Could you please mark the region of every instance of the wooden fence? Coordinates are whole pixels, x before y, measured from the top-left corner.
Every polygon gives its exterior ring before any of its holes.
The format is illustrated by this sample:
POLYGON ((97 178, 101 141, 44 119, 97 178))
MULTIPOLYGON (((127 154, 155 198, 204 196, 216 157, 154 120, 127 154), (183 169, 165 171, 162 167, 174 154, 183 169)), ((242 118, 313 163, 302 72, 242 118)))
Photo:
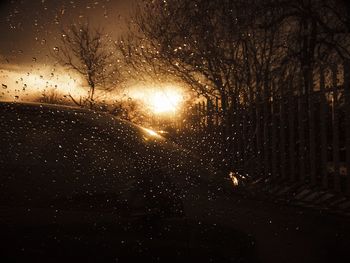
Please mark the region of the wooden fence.
POLYGON ((336 192, 350 194, 350 69, 350 64, 347 60, 344 65, 327 68, 319 71, 311 90, 306 91, 301 88, 302 85, 290 87, 285 89, 273 87, 268 95, 256 96, 255 100, 245 104, 238 110, 230 110, 229 125, 223 129, 223 116, 218 99, 211 101, 201 102, 195 105, 193 113, 189 120, 177 126, 184 130, 192 129, 199 133, 211 134, 214 136, 227 138, 223 146, 230 154, 229 162, 232 167, 256 176, 269 177, 277 180, 295 182, 332 190, 336 192))

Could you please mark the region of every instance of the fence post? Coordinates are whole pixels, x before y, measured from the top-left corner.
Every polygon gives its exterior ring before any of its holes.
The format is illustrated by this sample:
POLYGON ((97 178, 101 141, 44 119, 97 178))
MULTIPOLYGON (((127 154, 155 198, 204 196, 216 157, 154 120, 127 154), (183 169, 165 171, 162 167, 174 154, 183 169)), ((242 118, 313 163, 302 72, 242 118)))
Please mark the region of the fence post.
POLYGON ((299 84, 300 86, 298 100, 298 127, 299 147, 299 156, 300 154, 299 163, 299 181, 303 182, 304 184, 306 168, 305 166, 306 162, 305 149, 305 126, 304 111, 305 107, 304 100, 304 95, 302 78, 300 78, 300 82, 299 84))
POLYGON ((316 182, 316 152, 315 148, 316 146, 315 139, 316 141, 315 132, 315 121, 314 98, 315 97, 314 90, 313 75, 311 72, 309 82, 310 80, 309 89, 308 105, 309 129, 309 157, 310 173, 310 177, 311 185, 315 186, 316 182))
POLYGON ((320 165, 320 170, 322 181, 322 185, 326 190, 328 187, 328 182, 327 161, 327 130, 326 126, 327 122, 327 114, 326 107, 327 103, 326 99, 325 82, 324 69, 325 68, 321 67, 320 72, 320 148, 321 152, 320 155, 321 160, 320 165))
POLYGON ((347 194, 350 195, 350 60, 346 59, 344 63, 344 93, 345 101, 346 131, 346 158, 347 178, 347 194))
POLYGON ((263 122, 264 120, 263 127, 263 147, 264 155, 263 153, 264 159, 264 172, 265 176, 270 176, 270 164, 269 151, 270 143, 269 136, 270 116, 270 104, 269 97, 270 99, 269 90, 269 86, 264 84, 263 108, 263 122))
POLYGON ((207 125, 209 130, 211 131, 212 130, 213 122, 213 118, 212 120, 213 114, 213 108, 212 101, 209 99, 207 99, 207 105, 206 109, 207 113, 206 119, 207 117, 207 125))
POLYGON ((200 103, 198 103, 195 105, 196 111, 195 109, 196 113, 195 116, 196 124, 196 128, 197 132, 201 130, 201 124, 200 109, 200 103))
POLYGON ((217 97, 215 97, 215 117, 216 127, 220 126, 219 125, 219 98, 217 97))
MULTIPOLYGON (((254 162, 258 160, 257 149, 257 139, 256 141, 257 133, 257 123, 256 114, 257 100, 251 88, 250 87, 249 94, 249 105, 248 110, 249 112, 248 125, 250 133, 251 134, 248 139, 251 152, 249 153, 250 157, 254 157, 254 162)), ((256 171, 258 170, 258 166, 257 162, 255 162, 254 165, 248 165, 247 168, 250 172, 256 175, 256 171)))
POLYGON ((243 131, 242 129, 243 127, 244 113, 242 109, 242 104, 240 100, 240 97, 236 97, 236 105, 234 108, 234 121, 236 128, 235 126, 234 135, 234 144, 236 148, 233 150, 235 150, 236 158, 238 160, 235 160, 237 165, 237 162, 240 167, 242 166, 242 162, 243 140, 243 131))
POLYGON ((272 98, 273 98, 272 102, 271 125, 272 130, 271 139, 271 149, 272 169, 272 176, 276 178, 278 173, 277 170, 277 151, 278 153, 277 144, 277 136, 278 136, 277 132, 277 128, 276 113, 279 111, 276 111, 276 99, 275 93, 276 89, 275 82, 273 82, 272 92, 273 92, 272 98))
POLYGON ((206 122, 207 111, 206 113, 206 106, 204 101, 202 101, 201 104, 202 105, 201 108, 201 116, 202 128, 204 131, 207 125, 206 122))
POLYGON ((242 129, 242 139, 241 137, 242 145, 242 155, 241 153, 242 163, 243 167, 246 168, 246 160, 248 155, 246 151, 247 151, 247 145, 250 145, 250 138, 251 137, 247 136, 248 132, 247 125, 248 127, 247 120, 249 120, 249 110, 247 106, 248 100, 247 95, 244 91, 243 96, 243 102, 241 106, 243 116, 242 129))
POLYGON ((281 87, 280 88, 280 113, 279 111, 280 119, 280 167, 281 177, 286 180, 286 132, 285 134, 286 123, 285 116, 286 118, 285 109, 285 102, 284 93, 281 87))
MULTIPOLYGON (((256 98, 256 141, 257 161, 257 168, 259 175, 262 173, 263 169, 261 168, 263 168, 262 161, 263 163, 262 152, 262 136, 261 127, 262 119, 261 108, 262 104, 261 99, 261 92, 259 88, 258 91, 256 98)), ((266 176, 264 173, 264 177, 266 176)))
POLYGON ((295 181, 296 172, 295 169, 295 156, 296 148, 295 150, 296 145, 295 138, 295 99, 293 85, 293 80, 291 80, 290 83, 288 91, 288 105, 289 133, 289 178, 291 181, 295 181))
POLYGON ((332 82, 333 94, 332 99, 333 97, 332 104, 332 117, 333 121, 332 125, 333 137, 333 156, 334 178, 334 190, 337 192, 341 191, 340 190, 340 177, 339 170, 340 166, 339 159, 339 124, 338 103, 338 97, 337 78, 337 74, 338 70, 336 65, 332 65, 332 82))

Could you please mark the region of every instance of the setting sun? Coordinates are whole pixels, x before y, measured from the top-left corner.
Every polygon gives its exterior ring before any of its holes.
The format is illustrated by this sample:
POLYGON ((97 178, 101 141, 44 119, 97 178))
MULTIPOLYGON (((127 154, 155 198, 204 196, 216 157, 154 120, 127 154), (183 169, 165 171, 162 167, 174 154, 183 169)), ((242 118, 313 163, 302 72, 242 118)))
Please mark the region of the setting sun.
POLYGON ((157 91, 153 94, 152 94, 150 98, 150 102, 152 109, 154 113, 168 113, 175 112, 177 109, 181 100, 181 96, 180 95, 177 91, 173 90, 166 90, 162 91, 157 91))
POLYGON ((134 99, 138 100, 145 106, 145 110, 155 114, 164 116, 169 115, 168 116, 172 115, 180 110, 182 106, 185 94, 183 89, 176 85, 165 85, 163 86, 138 86, 134 87, 129 90, 129 96, 134 99))

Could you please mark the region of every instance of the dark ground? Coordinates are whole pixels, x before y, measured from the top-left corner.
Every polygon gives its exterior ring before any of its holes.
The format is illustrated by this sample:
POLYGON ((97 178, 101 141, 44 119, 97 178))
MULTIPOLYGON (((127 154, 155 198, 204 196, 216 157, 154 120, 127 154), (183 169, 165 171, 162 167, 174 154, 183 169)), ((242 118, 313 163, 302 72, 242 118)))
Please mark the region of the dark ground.
MULTIPOLYGON (((260 262, 309 262, 347 262, 349 252, 350 236, 350 216, 328 213, 321 204, 320 209, 310 208, 306 208, 302 206, 290 205, 285 202, 276 201, 281 197, 266 194, 262 190, 260 194, 254 195, 242 195, 238 193, 230 193, 217 198, 213 204, 213 213, 207 217, 208 220, 226 225, 248 234, 255 240, 258 257, 260 262)), ((199 155, 208 151, 198 149, 190 148, 199 155)), ((259 192, 258 189, 251 189, 247 191, 259 192)), ((187 145, 188 142, 183 143, 181 140, 177 143, 187 145)), ((202 145, 195 142, 193 145, 202 145)))
MULTIPOLYGON (((243 260, 239 260, 233 262, 309 262, 346 262, 350 240, 350 218, 331 214, 315 210, 266 201, 261 201, 245 197, 237 193, 227 193, 217 197, 206 205, 195 204, 190 211, 198 215, 197 219, 175 221, 171 219, 150 232, 148 227, 135 228, 135 235, 145 231, 142 248, 146 245, 152 235, 155 241, 148 253, 159 256, 163 256, 167 260, 162 262, 186 262, 168 256, 175 254, 174 250, 182 251, 187 262, 221 262, 220 255, 228 255, 236 259, 243 255, 243 260), (196 233, 197 241, 186 240, 187 233, 196 233), (210 249, 217 251, 214 261, 209 260, 212 256, 210 249), (192 251, 189 255, 193 254, 193 258, 187 258, 188 248, 192 251), (172 235, 177 236, 175 244, 170 239, 172 235), (205 249, 206 240, 208 241, 209 249, 205 249), (162 237, 162 230, 166 234, 162 237), (167 228, 172 230, 166 233, 167 228)), ((79 213, 75 216, 69 214, 71 225, 65 225, 63 229, 54 225, 41 228, 35 228, 29 227, 25 230, 18 230, 17 236, 23 237, 14 242, 20 244, 24 242, 25 250, 12 250, 5 249, 9 244, 9 239, 13 235, 11 229, 2 229, 2 238, 1 255, 18 255, 14 258, 28 262, 27 256, 21 252, 29 251, 29 255, 39 255, 38 259, 46 258, 50 255, 51 262, 63 262, 59 259, 69 259, 69 262, 87 260, 86 262, 114 262, 116 256, 124 255, 116 250, 115 244, 119 244, 124 238, 120 231, 115 229, 112 217, 110 224, 93 225, 88 222, 97 222, 102 218, 87 217, 85 223, 85 214, 79 213), (40 245, 33 245, 29 236, 34 233, 34 243, 40 245), (75 247, 73 256, 66 251, 73 250, 69 247, 75 247), (69 242, 59 242, 61 238, 65 238, 69 242), (42 252, 49 246, 48 252, 42 252)), ((135 260, 145 262, 153 262, 144 260, 144 254, 138 254, 135 260)), ((130 262, 130 253, 126 256, 119 262, 130 262)), ((45 217, 41 211, 40 217, 34 215, 33 222, 40 218, 45 217)), ((109 220, 108 214, 104 214, 104 221, 109 220)), ((134 241, 130 246, 137 248, 134 241)), ((131 238, 129 233, 126 238, 131 238)), ((9 249, 14 248, 10 244, 9 249)))
POLYGON ((208 220, 228 225, 247 233, 255 239, 258 257, 261 262, 344 262, 348 255, 348 250, 350 242, 350 218, 337 215, 333 215, 320 211, 304 208, 289 206, 281 204, 244 198, 239 195, 231 194, 233 195, 218 198, 214 201, 215 213, 208 216, 208 220))

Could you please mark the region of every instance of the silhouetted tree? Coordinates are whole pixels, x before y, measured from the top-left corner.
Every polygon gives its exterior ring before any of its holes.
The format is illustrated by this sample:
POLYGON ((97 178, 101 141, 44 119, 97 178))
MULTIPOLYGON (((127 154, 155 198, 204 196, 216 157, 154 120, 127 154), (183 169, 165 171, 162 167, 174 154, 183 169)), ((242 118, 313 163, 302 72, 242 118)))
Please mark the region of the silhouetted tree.
POLYGON ((95 100, 95 92, 97 89, 104 90, 110 90, 114 88, 119 76, 114 63, 112 51, 101 29, 92 29, 90 25, 87 23, 82 25, 73 25, 66 29, 62 30, 61 40, 60 45, 54 48, 54 55, 60 64, 80 74, 87 83, 89 88, 87 97, 83 99, 77 100, 71 95, 69 95, 75 104, 83 107, 87 102, 90 107, 93 107, 95 100))
MULTIPOLYGON (((131 33, 116 44, 133 75, 135 71, 141 75, 152 75, 156 78, 171 76, 185 82, 201 95, 209 100, 219 99, 221 134, 226 152, 235 152, 234 161, 242 158, 236 154, 245 148, 249 148, 262 157, 267 158, 270 137, 268 126, 272 119, 272 100, 292 100, 296 93, 303 95, 301 105, 298 114, 302 115, 299 119, 305 124, 312 110, 309 106, 309 92, 314 90, 316 72, 323 66, 340 63, 342 59, 348 58, 350 53, 349 24, 349 8, 345 1, 333 0, 298 0, 294 1, 280 0, 194 0, 164 1, 157 0, 150 2, 141 2, 135 12, 131 26, 131 33)), ((281 115, 285 109, 280 104, 279 108, 281 115)), ((306 130, 310 127, 302 127, 301 130, 306 130)), ((309 135, 305 135, 306 144, 309 135)), ((308 123, 315 123, 313 119, 308 123)))

